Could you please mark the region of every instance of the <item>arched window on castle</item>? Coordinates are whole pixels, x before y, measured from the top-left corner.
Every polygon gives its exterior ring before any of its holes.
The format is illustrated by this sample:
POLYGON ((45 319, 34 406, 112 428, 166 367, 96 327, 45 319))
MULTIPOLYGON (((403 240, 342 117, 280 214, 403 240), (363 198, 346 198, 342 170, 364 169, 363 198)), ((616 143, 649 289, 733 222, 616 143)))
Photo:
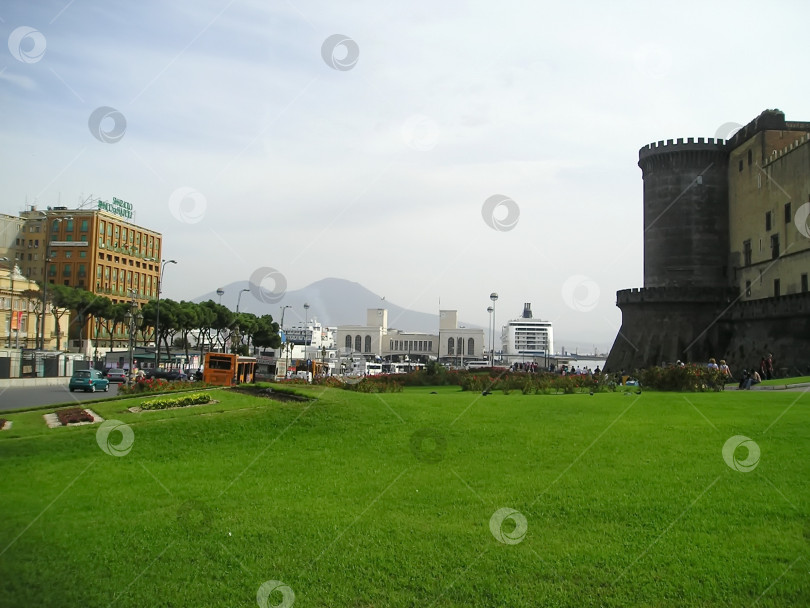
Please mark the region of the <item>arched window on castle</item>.
POLYGON ((371 351, 371 338, 370 334, 365 336, 364 352, 366 353, 370 353, 371 351))
POLYGON ((475 343, 473 338, 472 337, 468 339, 468 350, 467 354, 470 356, 473 356, 475 352, 475 343))
POLYGON ((358 352, 362 352, 362 339, 360 335, 355 336, 355 343, 354 350, 358 352))
POLYGON ((352 339, 351 335, 346 335, 345 342, 345 346, 347 349, 351 349, 352 345, 352 339))
POLYGON ((454 340, 451 336, 451 338, 448 338, 448 355, 454 355, 454 340))

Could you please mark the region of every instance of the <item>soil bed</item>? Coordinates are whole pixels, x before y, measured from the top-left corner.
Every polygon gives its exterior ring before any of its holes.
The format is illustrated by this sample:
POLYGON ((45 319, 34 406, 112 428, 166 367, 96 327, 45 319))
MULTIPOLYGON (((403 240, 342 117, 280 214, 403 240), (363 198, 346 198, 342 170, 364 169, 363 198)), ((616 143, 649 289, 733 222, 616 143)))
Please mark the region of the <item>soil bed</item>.
POLYGON ((305 396, 284 392, 271 388, 253 387, 242 385, 237 387, 233 387, 231 390, 236 392, 259 397, 263 397, 284 402, 308 402, 312 399, 305 396))
POLYGON ((104 419, 90 409, 74 408, 70 408, 43 415, 44 418, 49 428, 54 428, 62 426, 74 426, 98 423, 104 419))

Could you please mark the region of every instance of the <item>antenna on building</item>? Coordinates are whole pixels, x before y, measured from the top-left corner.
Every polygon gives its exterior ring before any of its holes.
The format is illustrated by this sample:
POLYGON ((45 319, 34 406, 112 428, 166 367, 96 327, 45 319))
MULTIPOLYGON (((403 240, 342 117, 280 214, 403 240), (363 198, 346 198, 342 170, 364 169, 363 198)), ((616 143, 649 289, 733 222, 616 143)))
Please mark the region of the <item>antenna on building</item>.
POLYGON ((86 207, 89 203, 90 204, 93 198, 93 194, 91 194, 83 200, 79 205, 77 209, 81 209, 86 207))

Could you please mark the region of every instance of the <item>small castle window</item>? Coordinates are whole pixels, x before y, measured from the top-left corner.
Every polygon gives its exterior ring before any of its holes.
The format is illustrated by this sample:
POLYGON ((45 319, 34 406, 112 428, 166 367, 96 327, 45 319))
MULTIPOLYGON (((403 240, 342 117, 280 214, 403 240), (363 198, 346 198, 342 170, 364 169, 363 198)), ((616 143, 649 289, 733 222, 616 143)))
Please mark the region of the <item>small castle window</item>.
POLYGON ((765 227, 766 231, 770 231, 772 227, 772 215, 770 211, 767 211, 765 215, 765 227))
POLYGON ((791 207, 791 203, 787 202, 784 206, 784 213, 785 223, 786 225, 791 223, 792 219, 791 207))

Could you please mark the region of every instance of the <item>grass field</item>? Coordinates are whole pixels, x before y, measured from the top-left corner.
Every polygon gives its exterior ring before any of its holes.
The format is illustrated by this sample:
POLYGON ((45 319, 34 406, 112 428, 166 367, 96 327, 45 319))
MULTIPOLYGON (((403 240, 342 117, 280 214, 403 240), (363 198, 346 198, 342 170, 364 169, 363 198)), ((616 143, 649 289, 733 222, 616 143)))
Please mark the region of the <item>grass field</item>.
POLYGON ((810 383, 810 376, 800 376, 802 377, 781 378, 777 379, 765 380, 760 383, 761 385, 766 386, 783 386, 791 384, 810 383))
POLYGON ((303 389, 318 398, 308 403, 281 403, 224 391, 213 392, 221 403, 171 411, 128 413, 132 401, 94 402, 89 406, 106 419, 122 420, 128 427, 98 442, 99 425, 48 430, 40 412, 11 414, 15 427, 0 434, 0 604, 6 606, 157 607, 257 606, 257 593, 266 605, 363 607, 414 606, 801 606, 810 605, 810 397, 800 392, 706 393, 702 394, 478 395, 448 387, 369 396, 340 390, 303 389), (122 439, 123 456, 108 455, 122 439))

